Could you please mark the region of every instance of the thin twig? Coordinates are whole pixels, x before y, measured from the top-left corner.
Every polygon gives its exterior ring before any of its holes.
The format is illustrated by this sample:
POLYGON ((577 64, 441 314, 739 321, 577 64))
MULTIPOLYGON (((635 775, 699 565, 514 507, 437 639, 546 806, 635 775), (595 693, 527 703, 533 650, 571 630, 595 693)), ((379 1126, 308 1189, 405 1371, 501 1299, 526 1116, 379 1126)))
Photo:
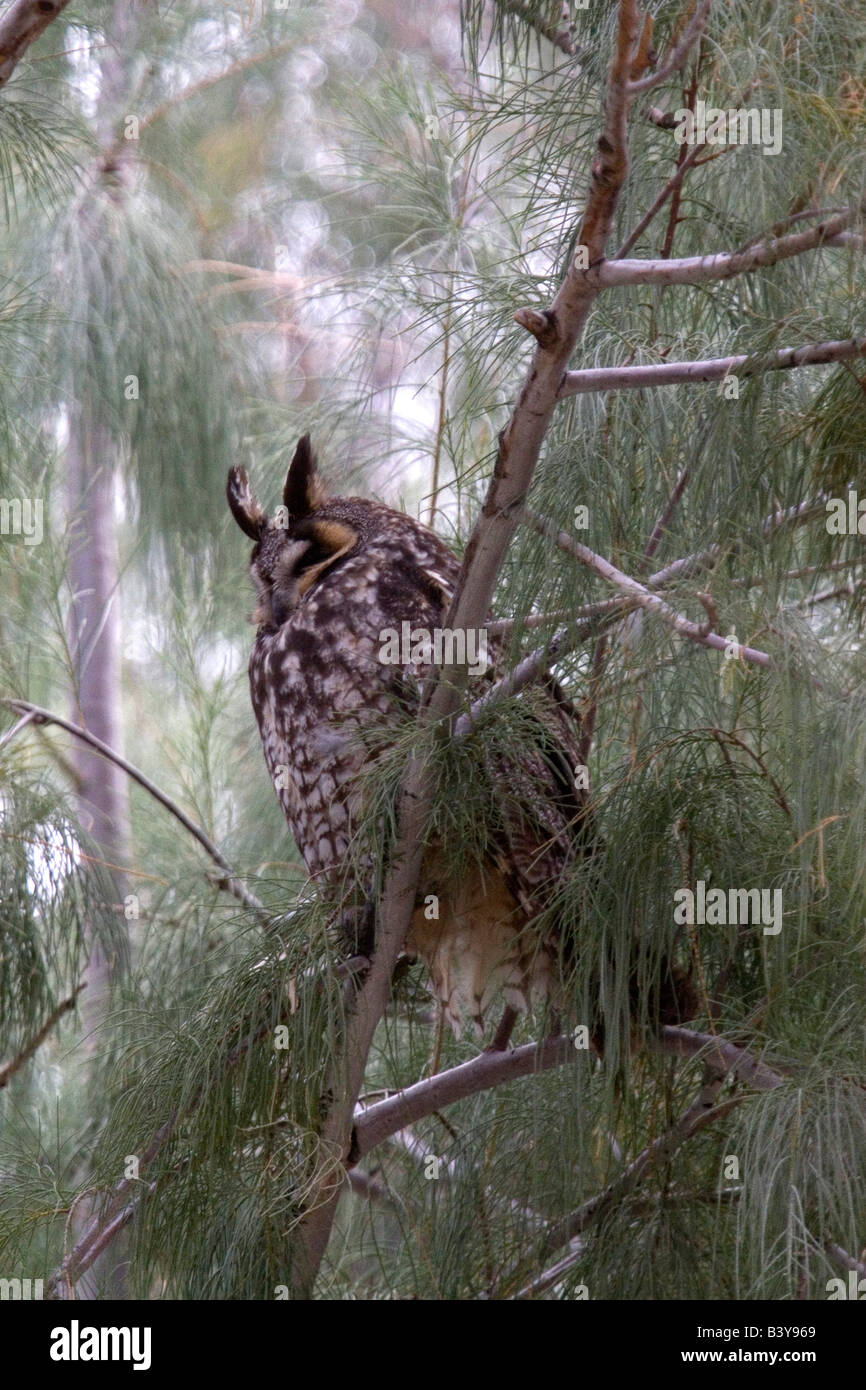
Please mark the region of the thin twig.
POLYGON ((61 1018, 75 1006, 78 996, 86 986, 86 981, 78 984, 73 993, 55 1007, 36 1033, 32 1036, 11 1061, 0 1067, 0 1089, 4 1088, 10 1079, 34 1054, 61 1018))
POLYGON ((686 465, 682 470, 673 489, 666 505, 654 525, 644 551, 642 559, 641 570, 645 568, 653 557, 676 509, 691 475, 691 465, 686 465))
POLYGON ((0 749, 16 737, 16 735, 37 718, 35 712, 30 711, 22 716, 15 724, 0 737, 0 749))
POLYGON ((635 605, 625 600, 612 600, 606 607, 603 614, 576 626, 572 624, 561 627, 548 641, 525 657, 505 676, 498 681, 482 696, 473 702, 469 710, 458 717, 452 727, 452 737, 458 740, 468 735, 480 717, 501 701, 511 697, 533 682, 552 665, 582 643, 619 619, 635 605))
MULTIPOLYGON (((623 1199, 654 1165, 666 1161, 695 1133, 725 1117, 748 1097, 745 1091, 717 1105, 716 1099, 722 1083, 718 1077, 704 1083, 692 1104, 674 1125, 640 1153, 618 1178, 563 1219, 552 1225, 537 1249, 535 1258, 544 1258, 570 1242, 605 1215, 617 1203, 623 1199)), ((500 1288, 512 1279, 527 1264, 526 1260, 500 1280, 500 1288)), ((522 1300, 532 1296, 525 1288, 512 1297, 522 1300)))
POLYGON ((706 633, 701 626, 676 611, 655 593, 618 569, 605 559, 555 526, 545 518, 526 508, 524 514, 528 521, 542 534, 553 540, 558 547, 578 560, 607 581, 614 584, 630 597, 639 606, 653 613, 680 635, 696 643, 721 651, 727 651, 735 647, 734 656, 764 667, 772 666, 772 659, 767 653, 732 641, 717 633, 706 633))
POLYGON ((190 84, 173 96, 166 99, 140 120, 139 125, 140 132, 161 120, 174 108, 215 85, 264 62, 297 49, 297 39, 293 37, 275 45, 267 51, 254 54, 239 60, 216 74, 212 74, 190 84))
MULTIPOLYGON (((704 162, 698 158, 706 148, 706 141, 696 143, 692 150, 683 156, 674 173, 660 191, 647 211, 615 253, 613 260, 625 259, 634 246, 653 221, 672 194, 678 193, 686 173, 696 165, 704 162)), ((729 146, 716 152, 722 154, 737 149, 737 146, 729 146)))
POLYGON ((223 876, 216 885, 231 894, 259 917, 270 920, 262 903, 237 879, 231 866, 211 839, 184 811, 139 769, 85 729, 62 717, 28 702, 16 699, 2 698, 0 703, 19 713, 27 713, 36 724, 54 724, 70 733, 120 768, 133 780, 139 784, 189 831, 223 872, 223 876))

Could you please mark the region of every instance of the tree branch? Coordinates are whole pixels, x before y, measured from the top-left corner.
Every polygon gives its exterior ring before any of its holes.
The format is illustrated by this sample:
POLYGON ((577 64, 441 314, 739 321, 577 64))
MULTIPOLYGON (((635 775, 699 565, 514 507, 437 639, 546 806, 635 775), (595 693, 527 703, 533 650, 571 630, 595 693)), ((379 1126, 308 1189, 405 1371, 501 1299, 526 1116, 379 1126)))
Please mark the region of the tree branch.
MULTIPOLYGON (((120 768, 174 816, 195 838, 221 870, 223 875, 216 886, 229 892, 245 906, 262 918, 267 919, 267 913, 262 903, 236 877, 229 863, 206 833, 170 798, 140 770, 85 729, 58 715, 23 700, 3 698, 0 703, 18 713, 25 714, 36 724, 54 724, 72 734, 120 768)), ((15 730, 23 726, 20 720, 15 730)))
POLYGON ((668 1026, 663 1029, 659 1038, 650 1039, 648 1045, 652 1050, 684 1058, 698 1058, 716 1076, 725 1076, 729 1071, 756 1091, 770 1091, 783 1084, 783 1077, 747 1050, 714 1035, 695 1032, 681 1027, 668 1026))
MULTIPOLYGON (((696 1132, 723 1117, 754 1092, 771 1090, 783 1084, 783 1078, 747 1051, 714 1036, 676 1027, 665 1027, 658 1038, 649 1041, 653 1050, 685 1057, 700 1058, 704 1066, 704 1084, 689 1108, 671 1128, 652 1143, 603 1191, 584 1203, 568 1216, 550 1227, 536 1252, 536 1258, 545 1258, 576 1238, 627 1194, 655 1163, 665 1161, 696 1132), (716 1103, 719 1090, 729 1072, 751 1088, 720 1104, 716 1103)), ((526 1300, 541 1290, 542 1274, 513 1297, 526 1300)), ((554 1268, 559 1278, 579 1257, 579 1252, 574 1252, 554 1268)), ((523 1261, 504 1277, 511 1280, 527 1262, 523 1261)), ((546 1289, 556 1279, 552 1278, 543 1284, 546 1289)))
POLYGON ((723 252, 705 256, 671 259, 606 260, 590 265, 583 273, 589 285, 599 289, 623 285, 659 284, 689 284, 694 285, 723 280, 771 266, 833 242, 861 214, 851 209, 808 230, 769 240, 740 252, 723 252))
POLYGON ((573 23, 571 19, 568 4, 561 4, 561 24, 546 21, 529 13, 526 6, 518 0, 500 0, 500 8, 506 13, 511 14, 520 19, 564 54, 570 57, 582 58, 588 50, 576 50, 573 39, 573 23))
MULTIPOLYGON (((536 678, 546 667, 633 610, 638 600, 622 597, 579 607, 570 622, 557 630, 548 643, 534 650, 472 705, 469 711, 459 716, 453 727, 453 737, 464 738, 482 714, 499 701, 517 693, 536 678), (575 628, 574 621, 580 618, 592 619, 575 628)), ((726 549, 716 544, 705 551, 682 557, 646 578, 647 589, 662 588, 676 581, 715 567, 726 549)), ((801 524, 819 511, 823 505, 821 500, 809 499, 803 503, 784 509, 766 518, 761 527, 766 538, 789 521, 801 524)), ((651 538, 667 524, 688 480, 687 468, 680 476, 664 512, 655 525, 651 538)), ((816 572, 849 567, 862 562, 856 559, 823 566, 814 566, 787 572, 783 577, 787 579, 801 578, 816 572)), ((523 621, 523 626, 528 629, 568 617, 564 611, 550 614, 535 615, 523 621)), ((491 636, 509 632, 519 620, 504 620, 487 627, 491 636)), ((571 555, 571 538, 548 523, 551 531, 542 531, 559 545, 559 535, 570 541, 563 549, 571 555)), ((733 585, 750 588, 762 580, 734 579, 733 585)), ((696 642, 710 636, 704 625, 697 628, 696 642)), ((742 656, 752 649, 739 649, 742 656)))
POLYGON ((850 360, 866 355, 866 336, 780 349, 768 354, 744 354, 714 359, 660 363, 635 366, 586 369, 566 372, 558 392, 560 399, 579 394, 612 390, 642 389, 683 383, 719 381, 733 375, 745 378, 766 372, 850 360))
POLYGON ((32 1036, 11 1061, 0 1067, 0 1089, 4 1088, 10 1079, 35 1053, 48 1036, 60 1019, 75 1006, 78 996, 86 986, 86 981, 78 984, 73 993, 55 1007, 37 1032, 32 1036))
POLYGON ((8 743, 12 741, 23 729, 36 720, 36 716, 35 712, 31 710, 25 714, 9 729, 0 736, 0 749, 8 743))
POLYGON ((655 554, 673 515, 680 501, 691 476, 691 465, 686 465, 681 471, 669 498, 663 510, 655 522, 643 553, 641 569, 648 567, 650 561, 655 554))
MULTIPOLYGON (((721 1078, 716 1077, 704 1083, 692 1104, 672 1127, 641 1152, 622 1174, 600 1193, 585 1202, 567 1217, 550 1227, 536 1252, 536 1258, 548 1256, 574 1239, 602 1217, 618 1202, 628 1194, 654 1164, 664 1162, 698 1131, 723 1118, 744 1101, 748 1093, 744 1092, 716 1105, 716 1098, 722 1083, 721 1078)), ((519 1300, 531 1298, 533 1285, 529 1285, 513 1297, 519 1300)), ((500 1286, 515 1275, 527 1262, 523 1262, 500 1281, 500 1286)))
MULTIPOLYGON (((495 467, 485 503, 468 543, 446 625, 453 628, 481 627, 487 614, 501 563, 516 529, 545 434, 555 410, 558 386, 599 290, 572 261, 552 304, 544 313, 533 310, 537 344, 530 368, 509 422, 501 434, 495 467)), ((591 186, 576 243, 587 249, 590 263, 602 259, 628 165, 627 149, 628 71, 641 25, 634 0, 620 0, 615 55, 606 87, 603 130, 591 171, 591 186)), ((440 685, 453 686, 453 695, 445 704, 447 712, 453 711, 464 674, 457 669, 445 671, 440 685)), ((527 316, 518 311, 518 321, 527 316)))
MULTIPOLYGON (((615 253, 614 259, 624 259, 648 227, 671 196, 679 190, 686 173, 700 161, 700 157, 707 147, 706 141, 696 143, 691 151, 683 157, 674 173, 660 191, 647 211, 615 253)), ((715 152, 720 154, 739 147, 729 146, 715 152)), ((674 208, 672 215, 676 212, 674 208)))
POLYGON ((275 45, 266 51, 254 54, 238 60, 222 71, 207 76, 190 84, 174 95, 166 99, 141 119, 139 126, 140 132, 164 118, 170 110, 217 84, 266 61, 297 49, 298 39, 293 37, 275 45))
POLYGON ((825 1245, 825 1250, 836 1263, 847 1270, 855 1272, 866 1279, 866 1263, 861 1259, 856 1259, 836 1243, 828 1241, 825 1245))
POLYGON ((482 696, 473 702, 469 710, 458 717, 452 727, 452 735, 456 740, 466 737, 480 717, 496 704, 514 695, 531 683, 554 662, 560 659, 576 647, 626 614, 635 605, 623 599, 616 599, 594 606, 601 610, 598 616, 576 627, 572 623, 557 630, 548 642, 537 648, 518 663, 513 670, 499 680, 482 696))
MULTIPOLYGON (((580 1056, 570 1037, 562 1036, 523 1046, 511 1052, 485 1051, 463 1064, 386 1097, 382 1102, 355 1108, 352 1155, 337 1175, 338 1194, 355 1163, 373 1148, 413 1122, 459 1100, 512 1080, 574 1061, 580 1056)), ((155 1183, 144 1189, 134 1179, 124 1178, 114 1189, 103 1211, 95 1217, 46 1285, 46 1297, 59 1297, 60 1290, 72 1287, 132 1217, 141 1199, 154 1191, 155 1183)), ((755 1090, 765 1090, 782 1083, 780 1078, 750 1053, 720 1038, 667 1026, 651 1044, 654 1050, 690 1059, 699 1056, 719 1078, 731 1070, 755 1090)), ((176 1111, 158 1130, 140 1159, 140 1172, 152 1162, 175 1131, 183 1115, 176 1111)), ((254 1041, 260 1041, 270 1030, 270 1024, 234 1048, 225 1061, 228 1068, 238 1064, 254 1041)), ((205 1093, 203 1088, 197 1092, 185 1114, 200 1105, 205 1093)))
POLYGON ((0 88, 6 84, 25 51, 66 7, 70 0, 14 0, 0 19, 0 88))
MULTIPOLYGON (((653 613, 680 635, 696 643, 721 651, 727 651, 733 643, 719 634, 705 631, 702 625, 695 623, 673 609, 657 594, 619 570, 606 560, 563 531, 558 530, 551 522, 527 508, 524 513, 528 521, 542 534, 553 540, 557 546, 630 596, 637 605, 653 613)), ((733 655, 767 668, 773 664, 770 656, 765 652, 736 643, 736 650, 733 655)))
POLYGON ((702 0, 702 3, 686 27, 672 54, 664 63, 653 72, 644 77, 629 83, 629 94, 634 95, 647 91, 661 84, 682 66, 686 59, 690 50, 702 33, 707 23, 712 6, 712 0, 702 0))
MULTIPOLYGON (((468 1061, 417 1083, 380 1101, 357 1110, 355 1122, 355 1150, 358 1159, 398 1131, 462 1099, 513 1080, 575 1061, 581 1055, 567 1034, 536 1043, 525 1044, 509 1052, 484 1051, 468 1061)), ((664 1027, 659 1036, 649 1039, 648 1046, 654 1051, 687 1059, 698 1059, 718 1081, 731 1072, 753 1091, 768 1091, 783 1084, 783 1077, 745 1049, 712 1035, 674 1027, 664 1027)))
POLYGON ((577 1058, 579 1054, 570 1037, 560 1036, 542 1042, 525 1044, 511 1051, 484 1051, 468 1061, 417 1083, 379 1102, 357 1111, 355 1122, 355 1148, 359 1158, 396 1132, 444 1107, 469 1096, 515 1079, 560 1066, 577 1058))

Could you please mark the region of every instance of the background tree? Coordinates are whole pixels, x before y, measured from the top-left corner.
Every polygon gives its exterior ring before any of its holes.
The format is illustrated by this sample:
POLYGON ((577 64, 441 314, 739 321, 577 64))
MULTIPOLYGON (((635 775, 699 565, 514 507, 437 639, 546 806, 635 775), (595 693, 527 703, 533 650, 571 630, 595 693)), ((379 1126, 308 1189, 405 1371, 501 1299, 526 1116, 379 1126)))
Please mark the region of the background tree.
MULTIPOLYGON (((463 12, 332 3, 230 11, 204 4, 135 12, 136 45, 123 43, 124 11, 68 11, 2 76, 6 198, 2 484, 6 498, 46 500, 44 543, 4 533, 3 683, 11 716, 4 742, 1 1022, 6 1056, 0 1225, 4 1261, 69 1293, 129 1229, 131 1292, 189 1297, 653 1297, 818 1296, 864 1245, 861 538, 828 530, 828 499, 856 492, 863 455, 863 16, 851 0, 826 20, 798 0, 720 3, 635 5, 464 4, 463 12), (245 689, 241 554, 221 507, 226 462, 246 453, 277 491, 291 444, 310 427, 337 488, 377 493, 426 517, 465 558, 449 624, 477 628, 492 614, 508 637, 511 676, 481 705, 450 671, 371 779, 369 827, 384 872, 373 965, 340 962, 327 918, 311 894, 262 770, 245 689), (522 738, 521 713, 535 674, 549 661, 583 710, 588 772, 604 851, 549 904, 576 932, 575 1019, 604 1015, 605 1061, 528 1018, 503 1053, 447 1038, 432 1077, 431 1010, 417 968, 390 991, 430 825, 458 850, 479 841, 485 808, 473 770, 492 740, 522 738), (67 624, 90 584, 76 557, 82 524, 93 548, 117 537, 119 565, 88 618, 105 653, 120 599, 124 650, 119 684, 107 656, 93 694, 122 715, 131 811, 128 853, 119 809, 104 840, 82 815, 78 736, 53 724, 79 660, 67 624), (637 934, 643 987, 671 952, 691 970, 703 1011, 691 1026, 633 1046, 628 973, 637 934), (782 890, 782 929, 677 923, 674 893, 708 887, 782 890), (700 105, 782 114, 782 146, 677 141, 675 129, 700 105), (129 958, 94 1046, 72 1014, 94 939, 116 956, 129 929, 129 958), (83 502, 98 475, 102 504, 62 511, 59 488, 83 502), (64 1235, 86 1192, 95 1214, 71 1241, 64 1235), (76 1059, 96 1052, 86 1086, 76 1059)), ((31 13, 16 0, 1 23, 26 28, 31 13)))

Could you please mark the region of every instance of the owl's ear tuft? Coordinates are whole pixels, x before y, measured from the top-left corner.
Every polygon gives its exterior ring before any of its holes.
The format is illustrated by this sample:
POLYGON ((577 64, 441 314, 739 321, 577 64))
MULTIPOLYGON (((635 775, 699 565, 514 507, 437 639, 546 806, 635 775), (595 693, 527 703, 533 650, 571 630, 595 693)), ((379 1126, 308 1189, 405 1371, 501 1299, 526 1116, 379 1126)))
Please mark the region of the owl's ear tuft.
POLYGON ((247 536, 254 541, 258 541, 267 521, 266 515, 251 490, 246 470, 242 467, 237 466, 230 469, 228 475, 226 493, 229 507, 237 523, 247 536))
POLYGON ((321 507, 327 500, 327 492, 318 475, 316 457, 312 450, 309 433, 299 439, 288 471, 283 490, 283 498, 291 523, 302 519, 321 507))

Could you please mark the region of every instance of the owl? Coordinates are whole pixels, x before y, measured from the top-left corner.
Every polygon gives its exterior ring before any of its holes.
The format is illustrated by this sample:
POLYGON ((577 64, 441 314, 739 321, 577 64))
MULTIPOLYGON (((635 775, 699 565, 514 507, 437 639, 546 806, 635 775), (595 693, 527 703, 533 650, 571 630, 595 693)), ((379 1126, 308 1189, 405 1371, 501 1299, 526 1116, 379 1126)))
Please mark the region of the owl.
MULTIPOLYGON (((258 602, 252 620, 258 626, 249 664, 250 691, 268 769, 298 849, 321 892, 347 896, 346 870, 352 839, 365 813, 364 770, 419 702, 421 686, 437 657, 435 636, 442 628, 461 566, 457 557, 430 529, 397 510, 363 497, 330 497, 319 476, 308 435, 297 444, 284 485, 282 504, 270 518, 255 499, 243 468, 230 470, 226 497, 235 520, 253 543, 250 571, 258 602), (430 643, 395 644, 395 636, 416 638, 419 632, 431 634, 430 643)), ((417 901, 406 942, 406 954, 424 961, 444 1015, 457 1034, 470 1022, 480 1034, 497 995, 514 1011, 548 1001, 557 1009, 561 946, 554 928, 535 925, 572 858, 588 853, 591 837, 586 794, 578 777, 580 722, 578 713, 549 675, 528 693, 519 748, 500 740, 486 762, 494 810, 488 846, 480 861, 456 873, 434 838, 426 848, 417 901)), ((496 650, 482 679, 489 686, 501 673, 496 650)))

